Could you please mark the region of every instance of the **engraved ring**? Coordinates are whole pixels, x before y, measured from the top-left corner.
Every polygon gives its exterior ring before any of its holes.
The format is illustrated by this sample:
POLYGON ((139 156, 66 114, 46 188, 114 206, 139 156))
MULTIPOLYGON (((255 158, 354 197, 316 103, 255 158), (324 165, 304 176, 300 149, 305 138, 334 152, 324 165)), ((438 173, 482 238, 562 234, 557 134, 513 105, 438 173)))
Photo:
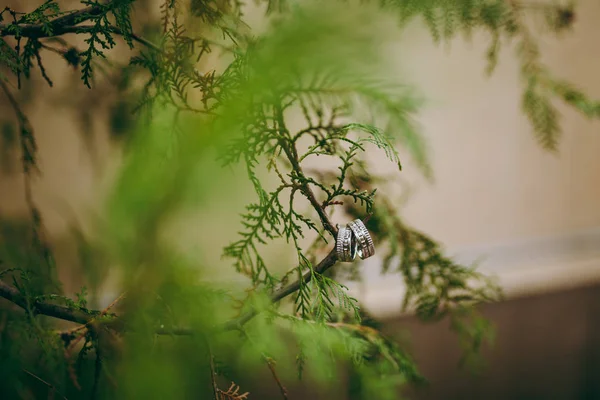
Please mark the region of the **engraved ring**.
POLYGON ((338 234, 336 240, 336 253, 339 261, 345 262, 349 262, 353 261, 356 257, 357 251, 357 242, 355 237, 351 229, 346 226, 338 226, 338 234))
POLYGON ((358 247, 357 252, 360 258, 363 259, 369 258, 375 254, 375 250, 374 246, 373 241, 368 231, 363 222, 359 219, 355 219, 355 220, 349 223, 348 226, 353 232, 357 242, 358 247))

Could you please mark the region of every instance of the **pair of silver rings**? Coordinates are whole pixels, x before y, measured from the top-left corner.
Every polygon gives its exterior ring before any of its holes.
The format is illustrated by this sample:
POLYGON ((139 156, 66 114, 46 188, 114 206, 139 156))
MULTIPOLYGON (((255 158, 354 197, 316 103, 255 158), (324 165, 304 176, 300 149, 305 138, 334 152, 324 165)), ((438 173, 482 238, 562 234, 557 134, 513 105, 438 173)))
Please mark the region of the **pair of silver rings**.
POLYGON ((360 219, 356 219, 345 226, 338 225, 338 234, 336 240, 336 252, 339 261, 348 262, 353 262, 357 254, 361 259, 365 259, 374 255, 375 251, 373 241, 367 229, 364 224, 360 219))

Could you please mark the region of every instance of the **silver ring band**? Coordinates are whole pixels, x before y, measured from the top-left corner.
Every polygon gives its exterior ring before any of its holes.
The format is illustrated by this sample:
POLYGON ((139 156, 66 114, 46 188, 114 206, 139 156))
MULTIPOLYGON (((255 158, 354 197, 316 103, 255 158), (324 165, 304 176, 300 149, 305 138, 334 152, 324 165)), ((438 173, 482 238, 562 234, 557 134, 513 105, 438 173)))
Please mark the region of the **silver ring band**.
POLYGON ((345 262, 349 262, 353 261, 356 257, 357 251, 357 242, 351 229, 346 226, 338 226, 338 234, 336 240, 336 253, 339 261, 345 262))
POLYGON ((375 250, 373 241, 367 229, 363 223, 360 219, 356 219, 348 224, 348 226, 352 231, 355 235, 358 246, 357 252, 360 258, 363 259, 369 258, 375 254, 375 250))

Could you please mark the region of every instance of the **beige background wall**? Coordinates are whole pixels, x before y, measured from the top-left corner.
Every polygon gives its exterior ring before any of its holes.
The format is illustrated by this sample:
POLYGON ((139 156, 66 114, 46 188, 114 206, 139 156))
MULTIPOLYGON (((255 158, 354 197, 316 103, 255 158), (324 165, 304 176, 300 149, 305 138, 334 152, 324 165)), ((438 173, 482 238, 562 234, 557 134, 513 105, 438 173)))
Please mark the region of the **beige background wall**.
MULTIPOLYGON (((420 184, 404 213, 412 222, 453 247, 508 241, 536 236, 566 233, 600 226, 600 156, 600 123, 588 121, 570 109, 561 106, 563 134, 558 155, 543 151, 533 138, 530 125, 520 110, 521 82, 518 75, 519 67, 513 56, 514 49, 507 46, 500 56, 500 64, 491 79, 484 76, 486 50, 489 40, 483 34, 473 38, 472 43, 457 39, 448 46, 434 46, 423 29, 415 26, 406 33, 406 39, 398 51, 410 77, 432 103, 422 114, 422 125, 430 140, 436 180, 434 185, 420 184)), ((572 33, 566 33, 562 39, 544 38, 541 48, 544 60, 556 74, 582 87, 593 97, 600 98, 600 81, 596 72, 600 69, 600 55, 597 50, 600 3, 588 0, 581 2, 572 33)))
MULTIPOLYGON (((402 212, 408 221, 445 244, 449 253, 466 262, 481 260, 480 268, 496 276, 509 296, 575 286, 600 279, 600 142, 599 121, 593 122, 559 103, 563 134, 557 154, 544 151, 535 140, 531 127, 520 107, 522 84, 513 45, 505 45, 495 72, 489 79, 485 74, 485 55, 490 38, 478 34, 469 41, 457 38, 448 45, 435 46, 427 32, 420 24, 413 24, 396 48, 402 71, 418 87, 429 102, 420 116, 420 123, 429 140, 435 181, 432 185, 420 178, 413 168, 406 168, 401 178, 409 183, 411 196, 402 212)), ((600 80, 596 77, 600 66, 600 54, 596 51, 598 37, 597 22, 600 17, 600 2, 584 0, 580 3, 573 30, 557 38, 548 35, 540 41, 543 60, 556 75, 574 83, 595 98, 600 97, 600 80)), ((401 278, 379 276, 377 260, 368 261, 365 270, 366 283, 359 288, 364 300, 374 312, 387 315, 396 313, 403 294, 401 278)))

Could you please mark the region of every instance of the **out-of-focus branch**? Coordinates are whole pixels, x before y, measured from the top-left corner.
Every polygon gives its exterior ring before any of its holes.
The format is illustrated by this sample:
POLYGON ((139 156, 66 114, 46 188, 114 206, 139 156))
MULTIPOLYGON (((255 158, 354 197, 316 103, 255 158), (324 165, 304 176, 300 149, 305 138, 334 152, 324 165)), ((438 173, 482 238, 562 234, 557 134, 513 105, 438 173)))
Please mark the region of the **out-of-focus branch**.
POLYGON ((48 397, 52 399, 54 393, 58 395, 65 400, 68 400, 66 396, 64 396, 61 392, 57 390, 55 386, 44 380, 35 374, 25 369, 22 369, 23 372, 28 375, 40 382, 42 383, 49 388, 50 392, 48 397))
MULTIPOLYGON (((29 302, 15 287, 11 286, 0 280, 0 296, 26 310, 39 314, 85 325, 101 317, 109 317, 107 321, 101 322, 109 328, 121 331, 126 330, 125 317, 99 310, 84 310, 71 308, 42 301, 29 302)), ((218 332, 238 329, 261 312, 259 310, 253 309, 226 323, 217 327, 218 332)), ((271 302, 275 304, 300 289, 301 281, 297 280, 276 291, 271 295, 271 302)), ((337 256, 334 249, 314 267, 314 272, 323 273, 334 265, 337 261, 337 256)), ((193 335, 194 331, 188 328, 165 328, 156 329, 156 334, 187 335, 193 335)), ((303 275, 302 279, 305 283, 311 280, 313 273, 309 271, 303 275)))
MULTIPOLYGON (((63 26, 51 32, 51 34, 44 32, 35 32, 35 34, 26 34, 20 33, 21 37, 33 38, 37 39, 44 38, 55 37, 71 33, 81 34, 93 31, 96 27, 89 25, 70 25, 68 26, 63 26)), ((160 48, 156 45, 148 40, 136 34, 130 34, 131 38, 135 41, 155 51, 160 51, 160 48)), ((104 28, 117 35, 123 36, 123 32, 119 28, 112 26, 104 28)), ((5 36, 14 35, 14 32, 7 32, 0 30, 0 36, 5 36)))
MULTIPOLYGON (((86 324, 96 317, 101 315, 102 312, 93 310, 92 311, 76 309, 49 303, 44 301, 29 302, 26 297, 21 294, 15 287, 11 286, 0 280, 0 296, 8 300, 26 310, 31 310, 31 312, 56 318, 81 324, 86 324)), ((115 314, 107 314, 111 316, 115 314)))
POLYGON ((22 37, 47 37, 46 31, 51 30, 55 36, 61 33, 55 33, 66 27, 73 26, 77 24, 88 20, 102 13, 104 6, 100 5, 95 5, 75 11, 50 21, 47 25, 39 24, 18 24, 18 29, 10 28, 15 24, 0 24, 0 37, 18 35, 22 37))
POLYGON ((272 359, 268 357, 264 356, 266 362, 268 367, 272 374, 274 379, 276 382, 279 388, 281 394, 284 400, 288 400, 288 393, 286 388, 281 381, 276 372, 275 367, 275 361, 272 359))
MULTIPOLYGON (((105 6, 94 6, 85 8, 55 19, 45 25, 39 24, 15 24, 19 28, 14 28, 14 24, 0 24, 0 37, 14 36, 37 39, 52 37, 57 37, 65 34, 72 33, 80 34, 89 32, 97 28, 90 25, 78 25, 89 20, 103 12, 103 8, 110 5, 110 3, 105 6)), ((141 36, 132 33, 130 35, 132 39, 155 51, 160 51, 159 47, 141 36)), ((123 36, 124 33, 117 27, 111 26, 106 28, 111 32, 123 36)))

